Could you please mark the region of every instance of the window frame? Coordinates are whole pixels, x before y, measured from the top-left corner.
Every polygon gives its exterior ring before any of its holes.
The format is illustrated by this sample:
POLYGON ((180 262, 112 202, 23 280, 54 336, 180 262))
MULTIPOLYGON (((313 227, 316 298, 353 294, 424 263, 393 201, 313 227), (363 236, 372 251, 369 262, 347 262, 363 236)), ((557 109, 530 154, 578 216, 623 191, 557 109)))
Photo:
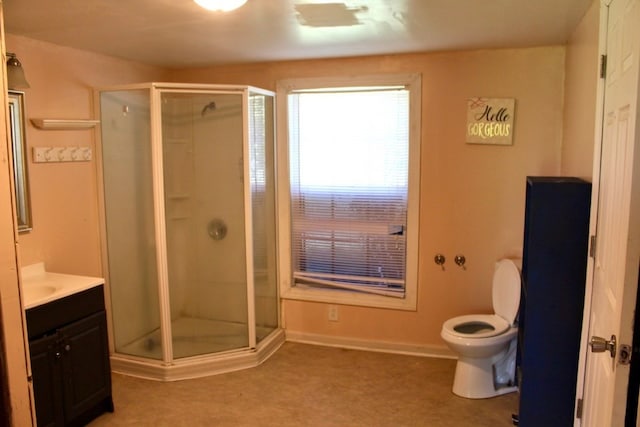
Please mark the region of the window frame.
POLYGON ((418 262, 420 182, 421 108, 421 75, 418 73, 380 75, 297 78, 287 79, 278 81, 276 91, 277 152, 278 220, 278 259, 280 275, 280 297, 285 299, 416 311, 417 305, 418 279, 418 262), (354 87, 382 87, 384 86, 405 86, 409 91, 409 163, 407 209, 407 219, 405 289, 405 298, 396 298, 354 291, 296 287, 293 277, 291 230, 291 205, 289 161, 288 108, 288 93, 303 90, 354 87))

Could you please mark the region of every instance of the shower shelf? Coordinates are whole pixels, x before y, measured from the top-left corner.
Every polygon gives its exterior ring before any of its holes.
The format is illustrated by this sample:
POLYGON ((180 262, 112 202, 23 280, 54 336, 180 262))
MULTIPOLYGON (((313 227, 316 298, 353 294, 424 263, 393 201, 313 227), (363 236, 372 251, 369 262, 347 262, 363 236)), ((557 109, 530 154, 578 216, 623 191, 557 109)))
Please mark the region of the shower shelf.
POLYGON ((31 121, 33 125, 40 129, 47 130, 64 130, 85 129, 89 129, 94 127, 101 122, 100 120, 82 119, 53 119, 31 118, 31 121))

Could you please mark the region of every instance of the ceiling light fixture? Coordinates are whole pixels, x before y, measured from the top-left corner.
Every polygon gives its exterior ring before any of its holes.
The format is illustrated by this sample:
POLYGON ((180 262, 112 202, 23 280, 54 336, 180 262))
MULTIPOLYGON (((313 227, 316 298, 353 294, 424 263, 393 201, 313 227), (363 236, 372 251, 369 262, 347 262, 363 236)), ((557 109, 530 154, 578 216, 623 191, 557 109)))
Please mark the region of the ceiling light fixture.
POLYGON ((194 0, 195 3, 204 8, 213 11, 217 11, 226 12, 234 10, 244 5, 248 0, 194 0))

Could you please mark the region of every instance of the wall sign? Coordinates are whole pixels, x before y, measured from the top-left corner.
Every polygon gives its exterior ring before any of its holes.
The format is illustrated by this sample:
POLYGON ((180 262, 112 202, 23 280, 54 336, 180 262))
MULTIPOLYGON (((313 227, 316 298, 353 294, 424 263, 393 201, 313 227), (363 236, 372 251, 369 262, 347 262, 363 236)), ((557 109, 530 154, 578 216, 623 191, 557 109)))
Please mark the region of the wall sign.
POLYGON ((515 112, 515 99, 509 98, 487 98, 478 97, 468 99, 467 116, 467 125, 466 142, 472 144, 513 145, 513 133, 514 129, 513 125, 515 112))

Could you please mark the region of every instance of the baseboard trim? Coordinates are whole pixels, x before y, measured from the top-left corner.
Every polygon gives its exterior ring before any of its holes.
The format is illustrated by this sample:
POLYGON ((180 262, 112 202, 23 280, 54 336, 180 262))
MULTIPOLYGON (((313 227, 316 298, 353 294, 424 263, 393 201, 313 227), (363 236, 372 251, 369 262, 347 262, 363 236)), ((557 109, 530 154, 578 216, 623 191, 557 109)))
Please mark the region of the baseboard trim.
POLYGON ((445 346, 427 346, 389 342, 366 340, 343 337, 339 337, 308 333, 296 331, 286 330, 286 341, 300 343, 325 346, 350 349, 406 355, 424 357, 456 359, 456 356, 445 346))

